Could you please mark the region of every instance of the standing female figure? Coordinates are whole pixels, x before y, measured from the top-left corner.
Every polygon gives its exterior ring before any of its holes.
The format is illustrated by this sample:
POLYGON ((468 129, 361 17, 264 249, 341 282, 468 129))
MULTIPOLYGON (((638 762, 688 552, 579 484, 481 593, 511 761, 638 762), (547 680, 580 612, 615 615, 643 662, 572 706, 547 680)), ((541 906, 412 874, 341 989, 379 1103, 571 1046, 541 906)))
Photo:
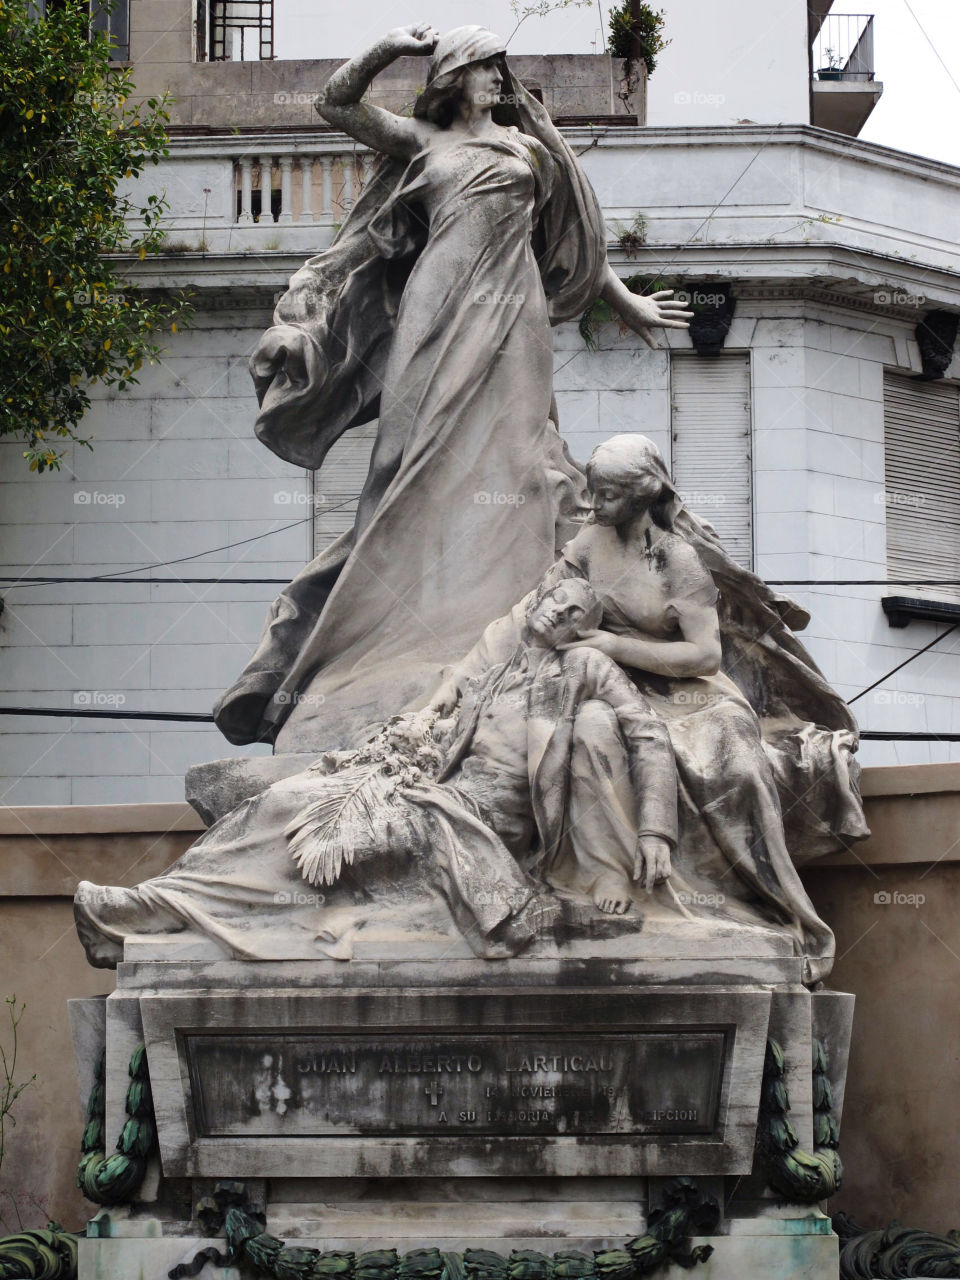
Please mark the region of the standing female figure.
POLYGON ((648 340, 648 325, 684 326, 686 313, 664 293, 645 298, 630 294, 606 262, 604 222, 592 188, 545 110, 509 75, 502 40, 480 27, 461 27, 441 37, 422 25, 396 29, 333 74, 317 105, 325 119, 380 154, 381 159, 333 245, 296 273, 251 361, 261 407, 256 434, 285 460, 315 469, 344 430, 379 417, 378 433, 354 528, 316 560, 280 595, 252 663, 216 707, 217 723, 232 742, 274 740, 277 751, 305 751, 339 744, 431 691, 443 666, 464 656, 485 626, 538 581, 555 556, 559 515, 576 477, 552 420, 552 325, 574 318, 600 296, 648 340), (374 76, 400 55, 433 55, 412 119, 360 100, 374 76))

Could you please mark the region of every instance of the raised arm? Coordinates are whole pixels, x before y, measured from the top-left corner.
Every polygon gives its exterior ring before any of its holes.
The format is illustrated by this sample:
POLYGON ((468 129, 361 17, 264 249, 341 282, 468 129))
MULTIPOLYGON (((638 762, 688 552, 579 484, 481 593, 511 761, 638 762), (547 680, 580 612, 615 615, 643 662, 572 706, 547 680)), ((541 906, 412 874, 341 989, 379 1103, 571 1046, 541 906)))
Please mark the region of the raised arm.
POLYGON ((342 65, 331 77, 317 99, 316 110, 327 122, 378 152, 406 160, 422 146, 429 125, 361 101, 363 94, 377 74, 401 56, 426 56, 433 53, 439 34, 426 23, 393 29, 363 53, 342 65))

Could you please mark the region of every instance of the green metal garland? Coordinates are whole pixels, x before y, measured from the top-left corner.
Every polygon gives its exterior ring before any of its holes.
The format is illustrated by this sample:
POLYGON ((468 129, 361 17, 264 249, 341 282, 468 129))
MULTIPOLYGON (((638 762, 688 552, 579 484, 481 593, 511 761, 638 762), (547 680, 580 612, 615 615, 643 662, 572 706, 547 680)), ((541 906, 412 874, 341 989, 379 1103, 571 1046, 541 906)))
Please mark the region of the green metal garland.
POLYGON ((401 1255, 393 1248, 360 1253, 330 1252, 291 1246, 265 1232, 265 1216, 248 1202, 242 1182, 219 1183, 213 1197, 197 1207, 202 1226, 212 1234, 223 1226, 227 1243, 226 1253, 211 1247, 200 1251, 190 1263, 180 1264, 168 1273, 171 1280, 197 1276, 209 1261, 221 1267, 239 1264, 274 1280, 636 1280, 671 1262, 689 1269, 708 1258, 714 1250, 710 1244, 687 1248, 689 1234, 710 1234, 719 1222, 719 1205, 713 1197, 703 1195, 692 1180, 678 1177, 665 1186, 663 1207, 650 1212, 648 1231, 619 1248, 587 1254, 572 1249, 548 1255, 528 1250, 513 1251, 508 1257, 481 1248, 458 1253, 424 1248, 401 1255))
POLYGON ((0 1239, 0 1280, 76 1280, 77 1274, 78 1235, 64 1231, 56 1222, 50 1222, 46 1229, 26 1231, 0 1239))
POLYGON ((838 1151, 838 1126, 832 1113, 833 1101, 831 1088, 827 1077, 824 1049, 818 1040, 813 1040, 813 1094, 815 1147, 813 1153, 801 1150, 796 1132, 788 1117, 790 1106, 785 1082, 785 1059, 783 1049, 775 1039, 768 1039, 764 1066, 758 1122, 757 1151, 769 1185, 793 1203, 815 1203, 832 1195, 840 1188, 843 1170, 838 1151))
POLYGON ((866 1229, 859 1227, 846 1214, 838 1213, 831 1220, 840 1241, 840 1280, 891 1280, 902 1277, 960 1278, 960 1231, 954 1230, 945 1235, 913 1228, 905 1228, 895 1221, 886 1228, 866 1229))
POLYGON ((141 1186, 146 1172, 148 1158, 155 1147, 157 1138, 145 1048, 142 1042, 132 1053, 128 1068, 130 1080, 125 1103, 127 1118, 113 1154, 106 1155, 105 1126, 105 1051, 99 1059, 95 1080, 87 1105, 87 1120, 81 1143, 82 1156, 77 1170, 76 1183, 86 1198, 100 1205, 116 1205, 130 1201, 141 1186))

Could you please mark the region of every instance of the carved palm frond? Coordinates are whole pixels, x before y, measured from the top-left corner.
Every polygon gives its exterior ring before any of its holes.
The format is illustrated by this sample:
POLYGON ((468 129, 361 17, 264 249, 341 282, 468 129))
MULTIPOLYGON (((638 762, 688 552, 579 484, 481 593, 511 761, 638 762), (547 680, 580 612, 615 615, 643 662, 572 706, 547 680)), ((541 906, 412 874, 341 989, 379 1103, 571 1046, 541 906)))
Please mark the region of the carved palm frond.
POLYGON ((369 845, 378 811, 387 801, 394 785, 377 764, 363 768, 353 768, 318 779, 318 797, 297 814, 285 830, 291 853, 305 880, 317 885, 333 885, 339 877, 344 864, 352 865, 358 846, 369 845))

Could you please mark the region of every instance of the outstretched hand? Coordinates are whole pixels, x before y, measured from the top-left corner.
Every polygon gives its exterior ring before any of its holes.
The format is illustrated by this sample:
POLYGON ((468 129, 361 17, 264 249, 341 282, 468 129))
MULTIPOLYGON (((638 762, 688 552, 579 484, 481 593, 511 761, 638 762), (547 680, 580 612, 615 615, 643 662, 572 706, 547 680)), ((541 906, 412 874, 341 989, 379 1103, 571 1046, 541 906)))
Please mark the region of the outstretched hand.
POLYGON ((396 28, 390 31, 386 38, 395 56, 428 56, 434 52, 439 38, 439 33, 427 23, 419 23, 396 28))
POLYGON ((648 295, 638 295, 626 290, 627 298, 618 299, 616 308, 623 322, 634 331, 651 347, 656 349, 658 345, 650 333, 650 328, 687 328, 694 313, 686 308, 686 303, 672 299, 673 290, 661 290, 648 295))

